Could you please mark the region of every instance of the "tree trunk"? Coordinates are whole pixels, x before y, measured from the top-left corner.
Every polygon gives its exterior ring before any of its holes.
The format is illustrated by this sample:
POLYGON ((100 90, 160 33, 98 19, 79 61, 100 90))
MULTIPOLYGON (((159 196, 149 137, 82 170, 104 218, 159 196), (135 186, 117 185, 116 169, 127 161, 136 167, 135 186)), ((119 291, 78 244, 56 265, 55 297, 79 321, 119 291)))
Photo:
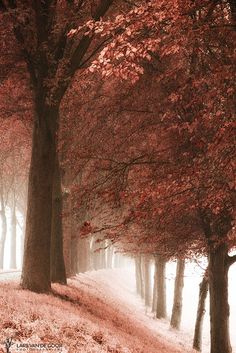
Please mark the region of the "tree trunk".
POLYGON ((228 271, 229 267, 227 262, 228 254, 227 244, 220 244, 216 249, 212 249, 209 255, 209 282, 210 304, 210 312, 211 334, 211 353, 231 353, 232 351, 229 334, 229 315, 230 313, 228 301, 228 271))
POLYGON ((174 298, 172 310, 172 313, 170 325, 175 329, 179 330, 181 321, 182 309, 182 295, 184 284, 184 280, 185 260, 183 259, 178 259, 177 264, 175 281, 174 298))
MULTIPOLYGON (((92 266, 94 270, 97 270, 106 268, 106 258, 105 245, 104 240, 100 241, 99 238, 100 240, 99 236, 94 236, 92 239, 91 244, 92 262, 92 266)), ((117 260, 117 253, 115 256, 115 266, 116 268, 117 260)))
POLYGON ((15 204, 15 200, 13 200, 13 204, 11 218, 11 230, 10 249, 10 269, 16 269, 16 239, 17 233, 16 229, 17 225, 16 213, 15 204))
POLYGON ((144 296, 145 302, 145 306, 151 306, 151 286, 150 269, 150 260, 147 255, 146 257, 145 255, 144 262, 144 292, 145 292, 144 296))
POLYGON ((62 181, 62 186, 63 184, 65 190, 63 194, 63 209, 64 215, 62 219, 63 233, 63 251, 66 274, 67 279, 68 278, 72 276, 72 248, 73 236, 75 236, 74 224, 75 222, 73 217, 72 204, 72 198, 69 189, 72 182, 72 177, 69 171, 62 171, 65 172, 61 175, 62 181))
POLYGON ((167 314, 166 313, 166 277, 165 279, 166 273, 166 261, 162 256, 158 255, 159 256, 155 256, 155 263, 157 276, 156 280, 157 286, 157 296, 156 313, 156 317, 160 319, 162 318, 166 318, 167 314))
POLYGON ((21 237, 20 242, 20 268, 22 269, 23 264, 24 248, 24 244, 26 229, 26 215, 24 214, 22 214, 23 218, 23 224, 21 237))
POLYGON ((135 257, 135 267, 136 283, 136 289, 137 293, 141 296, 142 288, 142 278, 141 261, 141 256, 139 255, 135 257))
POLYGON ((208 270, 206 270, 203 278, 199 286, 199 297, 197 313, 194 335, 193 344, 193 348, 198 351, 201 351, 202 343, 202 335, 203 321, 205 313, 206 299, 208 291, 208 270))
POLYGON ((100 250, 99 252, 100 266, 101 269, 105 269, 106 267, 106 252, 104 246, 105 248, 105 244, 103 240, 100 244, 101 249, 100 250))
POLYGON ((86 238, 81 238, 83 239, 78 239, 78 253, 77 272, 79 273, 83 273, 89 270, 90 268, 90 240, 86 238))
POLYGON ((1 217, 1 230, 0 247, 0 269, 3 269, 4 265, 4 258, 5 244, 7 232, 7 220, 5 210, 5 205, 4 203, 2 191, 1 192, 1 213, 0 211, 1 217))
POLYGON ((47 107, 43 104, 36 108, 36 116, 34 121, 34 125, 30 171, 29 175, 28 196, 28 201, 26 225, 26 230, 22 276, 22 287, 37 292, 47 292, 51 289, 50 272, 50 257, 51 235, 52 203, 52 194, 56 147, 56 136, 59 113, 59 106, 47 107))
POLYGON ((229 0, 229 2, 231 13, 232 21, 235 28, 236 25, 236 0, 229 0))
POLYGON ((63 238, 62 215, 62 210, 63 206, 62 201, 62 195, 61 182, 60 167, 58 158, 58 154, 56 152, 55 162, 55 166, 53 182, 53 189, 52 212, 52 216, 51 239, 51 282, 65 284, 67 283, 66 279, 66 275, 64 259, 63 252, 63 238))
POLYGON ((140 258, 140 264, 141 268, 140 266, 141 274, 141 292, 140 294, 142 299, 145 299, 145 284, 144 269, 144 257, 145 259, 144 255, 141 255, 140 258))
POLYGON ((156 266, 155 264, 154 273, 153 289, 152 302, 152 312, 155 313, 156 313, 157 307, 157 279, 156 266))
POLYGON ((70 250, 71 255, 70 274, 70 276, 73 276, 77 274, 78 272, 78 254, 77 247, 78 242, 77 238, 73 237, 71 239, 71 252, 70 250))
POLYGON ((112 269, 113 267, 113 256, 114 250, 113 246, 108 244, 107 253, 107 262, 106 260, 107 268, 108 268, 112 269))

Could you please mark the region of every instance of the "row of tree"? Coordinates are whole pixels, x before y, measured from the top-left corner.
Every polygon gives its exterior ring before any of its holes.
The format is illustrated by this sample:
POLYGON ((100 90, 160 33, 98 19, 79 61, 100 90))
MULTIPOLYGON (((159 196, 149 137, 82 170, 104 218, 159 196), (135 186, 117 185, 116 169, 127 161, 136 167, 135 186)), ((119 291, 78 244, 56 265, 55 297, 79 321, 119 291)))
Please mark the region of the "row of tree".
POLYGON ((228 268, 236 259, 228 253, 235 245, 235 232, 233 220, 235 211, 235 135, 233 129, 235 122, 235 1, 177 1, 135 2, 118 2, 115 7, 112 0, 100 0, 90 4, 86 2, 46 0, 33 2, 26 0, 0 1, 1 38, 1 89, 12 93, 10 98, 1 102, 2 122, 17 116, 25 128, 20 134, 21 138, 32 132, 31 158, 29 175, 24 258, 22 276, 22 287, 38 292, 50 291, 51 282, 67 283, 65 278, 77 270, 76 249, 82 247, 80 237, 91 233, 132 255, 139 253, 179 259, 207 255, 209 262, 210 313, 211 317, 211 353, 231 352, 228 328, 228 268), (14 104, 17 96, 22 108, 16 110, 14 104), (103 81, 99 78, 100 72, 105 77, 103 81), (121 85, 120 79, 129 81, 121 85), (136 82, 141 73, 143 78, 136 82))
MULTIPOLYGON (((167 319, 166 286, 166 259, 156 253, 154 259, 146 255, 140 255, 135 257, 136 288, 138 293, 144 301, 146 307, 150 307, 156 318, 161 319, 167 319), (151 266, 154 261, 154 280, 152 286, 151 273, 151 266)), ((183 294, 185 271, 185 260, 179 259, 176 265, 176 271, 174 291, 172 310, 170 321, 170 326, 175 329, 180 330, 183 302, 183 294)), ((199 287, 199 298, 195 324, 195 328, 193 342, 193 348, 198 351, 201 351, 202 347, 202 331, 206 305, 206 299, 208 292, 208 274, 206 269, 205 273, 199 287)))

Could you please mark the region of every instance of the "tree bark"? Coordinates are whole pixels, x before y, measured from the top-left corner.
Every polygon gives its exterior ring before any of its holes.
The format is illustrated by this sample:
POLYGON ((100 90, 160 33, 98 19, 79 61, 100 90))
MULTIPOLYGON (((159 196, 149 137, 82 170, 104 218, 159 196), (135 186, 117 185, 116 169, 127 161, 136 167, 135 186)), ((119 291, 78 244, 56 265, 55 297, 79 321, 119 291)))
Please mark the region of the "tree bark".
POLYGON ((198 304, 197 315, 195 325, 194 337, 193 342, 193 348, 198 351, 201 351, 202 345, 202 334, 203 322, 205 313, 206 299, 208 291, 208 270, 206 270, 203 278, 199 286, 199 299, 198 304))
POLYGON ((0 269, 3 269, 4 265, 4 258, 5 244, 7 232, 7 220, 5 210, 5 205, 3 197, 3 193, 1 189, 0 201, 1 199, 1 210, 0 212, 2 224, 1 225, 1 229, 0 248, 0 269))
POLYGON ((178 329, 179 331, 181 321, 182 309, 182 296, 184 284, 184 280, 185 260, 183 259, 178 259, 177 264, 175 282, 174 295, 174 299, 173 303, 171 320, 170 324, 174 329, 178 329))
POLYGON ((209 282, 210 304, 210 312, 211 334, 211 353, 231 353, 232 351, 229 334, 229 315, 230 313, 228 301, 228 272, 229 266, 227 262, 228 256, 228 250, 226 244, 220 244, 216 248, 211 250, 209 254, 209 282))
POLYGON ((55 167, 53 181, 53 189, 52 212, 51 240, 51 282, 56 283, 67 284, 65 266, 63 252, 63 237, 62 214, 63 205, 62 200, 62 195, 61 182, 60 167, 58 157, 58 153, 56 153, 55 162, 55 167))
POLYGON ((167 314, 166 313, 166 277, 165 279, 166 273, 166 261, 161 255, 157 255, 156 257, 155 255, 155 262, 157 277, 156 276, 157 290, 157 296, 156 313, 156 317, 160 319, 162 318, 166 318, 167 314))
POLYGON ((50 278, 50 257, 51 235, 52 203, 52 196, 53 182, 56 148, 56 136, 59 113, 59 106, 48 107, 42 104, 36 105, 36 114, 34 124, 31 161, 29 177, 28 194, 28 201, 26 225, 26 235, 25 239, 23 267, 21 284, 23 288, 38 292, 47 292, 51 289, 50 278))

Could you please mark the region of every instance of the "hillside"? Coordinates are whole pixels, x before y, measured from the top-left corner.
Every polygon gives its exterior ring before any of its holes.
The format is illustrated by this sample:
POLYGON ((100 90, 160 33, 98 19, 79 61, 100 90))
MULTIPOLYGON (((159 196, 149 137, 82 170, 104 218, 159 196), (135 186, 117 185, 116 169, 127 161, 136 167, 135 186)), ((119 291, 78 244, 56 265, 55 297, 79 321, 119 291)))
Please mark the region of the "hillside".
MULTIPOLYGON (((125 288, 125 281, 121 281, 128 275, 125 270, 102 270, 86 273, 69 280, 69 286, 53 285, 53 294, 48 295, 42 294, 38 295, 28 291, 19 289, 18 280, 0 283, 0 341, 3 342, 12 336, 14 344, 10 348, 13 353, 22 349, 22 342, 29 352, 39 352, 39 347, 35 348, 34 344, 47 344, 41 350, 45 352, 92 353, 169 353, 192 352, 179 338, 178 340, 176 333, 169 331, 167 323, 161 321, 159 322, 146 315, 138 299, 125 288)), ((3 343, 0 352, 5 352, 3 343)))

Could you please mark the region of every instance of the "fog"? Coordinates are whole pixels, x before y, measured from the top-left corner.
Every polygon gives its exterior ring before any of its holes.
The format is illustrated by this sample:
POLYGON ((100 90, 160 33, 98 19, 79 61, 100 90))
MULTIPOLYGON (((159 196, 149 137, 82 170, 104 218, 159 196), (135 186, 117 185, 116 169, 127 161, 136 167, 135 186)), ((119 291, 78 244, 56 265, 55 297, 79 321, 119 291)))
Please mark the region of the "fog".
MULTIPOLYGON (((22 259, 23 243, 22 232, 23 220, 22 215, 18 212, 16 212, 18 221, 17 226, 16 247, 16 259, 17 269, 20 269, 22 266, 22 259)), ((10 260, 11 232, 11 231, 10 210, 11 209, 7 208, 6 207, 7 225, 7 234, 5 244, 4 252, 4 256, 3 269, 5 270, 9 270, 10 268, 10 260)), ((2 229, 2 221, 0 216, 0 233, 2 229)))
MULTIPOLYGON (((194 263, 188 263, 186 267, 183 297, 182 329, 189 332, 193 335, 194 331, 194 327, 197 310, 198 300, 199 285, 201 281, 203 272, 201 268, 194 263)), ((236 295, 235 281, 236 275, 236 264, 231 266, 229 273, 229 293, 230 315, 230 325, 231 341, 233 348, 236 353, 236 338, 235 334, 236 320, 236 303, 235 299, 236 295)), ((167 298, 168 314, 171 315, 171 310, 173 298, 174 288, 174 277, 176 264, 170 262, 167 266, 167 298)), ((203 345, 208 345, 210 337, 209 336, 210 332, 209 305, 209 295, 207 298, 207 303, 206 312, 204 320, 203 331, 203 345)))

